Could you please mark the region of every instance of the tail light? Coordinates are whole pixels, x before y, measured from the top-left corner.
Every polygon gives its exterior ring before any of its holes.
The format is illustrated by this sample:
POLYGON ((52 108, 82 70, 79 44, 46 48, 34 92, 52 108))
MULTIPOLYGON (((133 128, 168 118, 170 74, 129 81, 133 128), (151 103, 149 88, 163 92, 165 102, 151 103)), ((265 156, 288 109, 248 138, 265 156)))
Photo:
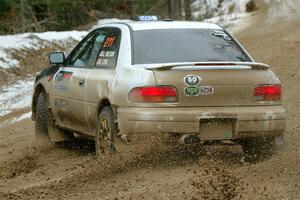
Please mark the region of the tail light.
POLYGON ((281 100, 281 85, 259 85, 261 86, 256 86, 254 91, 254 95, 256 98, 256 100, 263 101, 277 101, 281 100))
POLYGON ((129 94, 129 99, 130 101, 139 102, 152 102, 156 103, 163 102, 176 102, 178 101, 177 96, 177 89, 171 86, 148 86, 146 87, 137 87, 132 89, 129 94))

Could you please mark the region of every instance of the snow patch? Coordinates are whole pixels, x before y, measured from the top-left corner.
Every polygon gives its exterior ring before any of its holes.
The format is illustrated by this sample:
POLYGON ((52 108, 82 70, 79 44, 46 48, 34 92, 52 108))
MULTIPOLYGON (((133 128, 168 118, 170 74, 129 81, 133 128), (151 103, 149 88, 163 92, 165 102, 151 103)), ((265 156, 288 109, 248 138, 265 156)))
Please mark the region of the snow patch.
POLYGON ((24 114, 18 117, 11 122, 16 122, 31 118, 32 112, 31 111, 29 112, 24 114))
POLYGON ((8 35, 0 36, 0 68, 7 69, 13 67, 18 67, 20 63, 17 59, 12 58, 11 52, 14 50, 28 50, 32 49, 36 50, 45 47, 46 45, 50 45, 54 42, 65 44, 68 40, 73 39, 77 41, 81 40, 87 33, 86 31, 66 31, 64 32, 55 32, 33 33, 27 33, 12 35, 8 35))
POLYGON ((194 19, 199 19, 204 18, 203 22, 208 22, 217 24, 226 28, 233 32, 234 32, 242 28, 246 24, 247 18, 252 15, 246 12, 246 5, 250 0, 224 0, 220 5, 218 0, 206 0, 206 4, 204 0, 196 0, 192 5, 193 14, 192 14, 194 19))
POLYGON ((82 39, 87 33, 86 31, 65 31, 63 32, 51 32, 37 33, 33 34, 35 35, 39 38, 43 40, 50 41, 48 42, 57 41, 62 41, 67 40, 71 38, 78 41, 82 39))
POLYGON ((32 112, 27 112, 29 113, 25 113, 19 116, 12 118, 13 119, 8 119, 0 123, 0 128, 4 127, 6 125, 13 124, 19 122, 23 120, 30 119, 32 114, 32 112))
POLYGON ((14 85, 0 87, 0 117, 8 114, 18 109, 23 109, 21 108, 29 107, 31 104, 31 99, 33 88, 34 82, 33 78, 17 81, 14 85))
POLYGON ((196 19, 202 16, 207 17, 207 16, 212 17, 213 17, 235 13, 241 13, 246 12, 246 4, 250 1, 248 0, 225 0, 221 3, 219 3, 219 0, 197 0, 192 3, 193 17, 196 19))
POLYGON ((219 25, 227 29, 231 32, 235 32, 241 29, 246 25, 247 25, 247 21, 251 15, 248 13, 232 13, 234 14, 223 15, 211 18, 204 20, 204 22, 214 23, 219 25))

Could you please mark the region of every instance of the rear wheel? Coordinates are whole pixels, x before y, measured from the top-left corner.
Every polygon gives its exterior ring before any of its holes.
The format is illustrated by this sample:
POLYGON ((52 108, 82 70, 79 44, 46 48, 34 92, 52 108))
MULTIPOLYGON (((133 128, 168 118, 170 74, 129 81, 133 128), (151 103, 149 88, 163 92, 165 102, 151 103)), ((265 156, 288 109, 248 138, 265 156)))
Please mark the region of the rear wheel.
POLYGON ((241 146, 242 146, 245 156, 245 160, 249 162, 255 162, 260 160, 269 158, 275 153, 278 148, 282 146, 284 142, 283 135, 283 134, 278 135, 280 136, 272 137, 267 137, 253 138, 241 141, 241 146))
POLYGON ((102 156, 106 156, 117 152, 121 152, 125 151, 128 147, 128 145, 116 134, 118 133, 117 129, 116 118, 112 110, 109 106, 102 108, 98 118, 96 135, 95 140, 96 153, 98 157, 102 156))
POLYGON ((51 144, 50 139, 48 133, 48 115, 47 100, 46 96, 44 92, 40 92, 37 98, 36 106, 36 110, 35 129, 35 136, 38 147, 45 148, 51 144))

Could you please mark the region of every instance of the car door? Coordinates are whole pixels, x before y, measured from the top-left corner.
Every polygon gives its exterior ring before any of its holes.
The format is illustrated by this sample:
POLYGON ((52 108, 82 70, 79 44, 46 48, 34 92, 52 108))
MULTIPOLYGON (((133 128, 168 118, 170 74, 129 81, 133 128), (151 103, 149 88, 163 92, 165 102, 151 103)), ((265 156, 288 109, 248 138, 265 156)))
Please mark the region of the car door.
POLYGON ((52 106, 53 112, 56 116, 57 123, 63 126, 79 132, 86 133, 85 103, 85 95, 86 79, 88 70, 91 66, 90 59, 93 51, 93 47, 96 36, 96 32, 92 32, 71 52, 69 57, 66 60, 64 66, 59 69, 54 78, 52 86, 52 106))
POLYGON ((97 115, 99 102, 104 99, 111 100, 111 96, 112 86, 114 80, 115 74, 115 68, 117 64, 118 52, 119 52, 121 37, 121 31, 119 28, 111 27, 102 28, 98 35, 95 43, 95 47, 91 57, 92 59, 93 67, 89 70, 86 88, 86 110, 87 126, 90 133, 95 132, 96 123, 96 119, 97 115))

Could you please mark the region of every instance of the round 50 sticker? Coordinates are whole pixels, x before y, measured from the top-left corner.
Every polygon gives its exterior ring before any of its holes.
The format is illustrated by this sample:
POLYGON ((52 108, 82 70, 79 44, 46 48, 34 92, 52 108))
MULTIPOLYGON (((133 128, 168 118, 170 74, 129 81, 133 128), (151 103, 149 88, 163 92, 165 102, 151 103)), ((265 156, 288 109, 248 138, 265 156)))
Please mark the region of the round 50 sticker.
POLYGON ((184 79, 184 81, 186 85, 190 85, 194 86, 199 84, 201 80, 201 78, 197 76, 193 75, 187 75, 184 79))

